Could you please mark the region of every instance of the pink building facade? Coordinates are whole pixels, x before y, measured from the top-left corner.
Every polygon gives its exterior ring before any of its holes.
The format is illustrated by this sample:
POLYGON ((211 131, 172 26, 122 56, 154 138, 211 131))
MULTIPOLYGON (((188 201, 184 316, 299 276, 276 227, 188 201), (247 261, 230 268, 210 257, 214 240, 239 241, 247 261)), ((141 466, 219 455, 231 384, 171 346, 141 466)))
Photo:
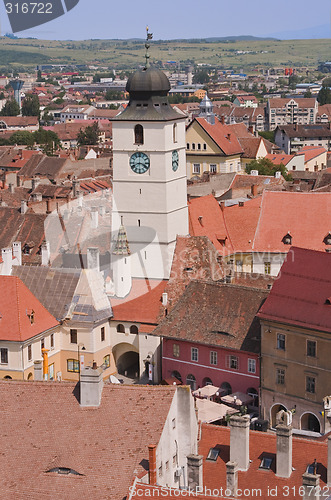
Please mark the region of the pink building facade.
POLYGON ((192 390, 197 389, 211 383, 213 385, 219 387, 229 394, 235 392, 258 394, 260 382, 260 363, 258 354, 216 346, 202 344, 170 338, 163 338, 162 361, 162 373, 163 379, 174 377, 179 378, 183 383, 191 386, 192 390))

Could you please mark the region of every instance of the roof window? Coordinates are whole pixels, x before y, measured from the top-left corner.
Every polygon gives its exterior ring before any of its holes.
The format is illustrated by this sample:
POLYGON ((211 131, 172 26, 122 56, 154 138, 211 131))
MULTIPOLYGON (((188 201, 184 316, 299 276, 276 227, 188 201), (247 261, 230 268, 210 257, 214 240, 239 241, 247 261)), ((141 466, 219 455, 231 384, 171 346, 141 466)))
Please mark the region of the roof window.
POLYGON ((214 448, 210 448, 209 452, 207 456, 207 460, 212 461, 216 461, 219 455, 220 451, 220 449, 215 447, 214 448))
POLYGON ((292 243, 292 237, 289 231, 283 238, 282 241, 285 245, 291 245, 292 243))
POLYGON ((273 458, 271 457, 264 456, 261 461, 260 467, 259 467, 260 469, 269 470, 271 469, 272 461, 273 463, 273 458))
POLYGON ((69 475, 69 474, 82 476, 84 474, 79 473, 73 469, 65 467, 56 467, 46 471, 47 473, 51 472, 55 472, 59 474, 65 475, 69 475))

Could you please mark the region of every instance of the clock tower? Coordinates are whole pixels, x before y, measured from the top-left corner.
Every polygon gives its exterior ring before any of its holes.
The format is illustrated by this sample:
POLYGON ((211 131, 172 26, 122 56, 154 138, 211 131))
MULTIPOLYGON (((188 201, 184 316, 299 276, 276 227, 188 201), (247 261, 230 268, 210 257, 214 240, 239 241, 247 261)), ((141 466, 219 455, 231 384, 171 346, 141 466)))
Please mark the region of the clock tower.
POLYGON ((163 279, 169 278, 174 249, 177 235, 188 235, 188 220, 185 145, 185 117, 176 112, 168 102, 169 82, 163 71, 149 67, 146 63, 146 67, 135 72, 128 80, 126 88, 130 96, 127 108, 112 121, 113 145, 113 234, 115 242, 120 225, 125 226, 131 251, 132 277, 163 279))

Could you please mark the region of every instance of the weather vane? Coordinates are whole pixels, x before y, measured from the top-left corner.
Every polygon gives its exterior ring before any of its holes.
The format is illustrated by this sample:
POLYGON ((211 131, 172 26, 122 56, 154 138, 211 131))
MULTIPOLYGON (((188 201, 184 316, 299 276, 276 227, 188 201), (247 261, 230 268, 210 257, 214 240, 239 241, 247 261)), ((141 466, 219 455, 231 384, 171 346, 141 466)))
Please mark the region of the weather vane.
POLYGON ((150 27, 146 26, 146 33, 147 33, 146 37, 146 41, 145 45, 146 51, 145 56, 146 62, 145 67, 148 68, 149 66, 149 56, 150 58, 148 51, 150 47, 149 40, 153 39, 153 33, 151 33, 149 32, 149 28, 150 27))

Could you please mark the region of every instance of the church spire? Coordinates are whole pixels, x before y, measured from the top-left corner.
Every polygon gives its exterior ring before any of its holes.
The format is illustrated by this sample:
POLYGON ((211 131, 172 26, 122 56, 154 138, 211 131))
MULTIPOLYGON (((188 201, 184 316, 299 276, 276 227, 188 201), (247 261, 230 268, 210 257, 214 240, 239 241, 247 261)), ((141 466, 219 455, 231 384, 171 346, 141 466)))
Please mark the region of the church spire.
POLYGON ((149 28, 150 27, 146 26, 146 38, 145 49, 146 47, 145 58, 146 62, 145 63, 145 68, 147 69, 149 66, 149 53, 148 51, 150 47, 149 40, 151 40, 153 38, 153 34, 151 33, 149 33, 149 28))
POLYGON ((117 239, 115 243, 114 249, 112 253, 115 255, 130 255, 131 253, 128 241, 126 230, 121 220, 121 224, 119 228, 117 239))

